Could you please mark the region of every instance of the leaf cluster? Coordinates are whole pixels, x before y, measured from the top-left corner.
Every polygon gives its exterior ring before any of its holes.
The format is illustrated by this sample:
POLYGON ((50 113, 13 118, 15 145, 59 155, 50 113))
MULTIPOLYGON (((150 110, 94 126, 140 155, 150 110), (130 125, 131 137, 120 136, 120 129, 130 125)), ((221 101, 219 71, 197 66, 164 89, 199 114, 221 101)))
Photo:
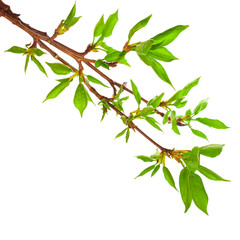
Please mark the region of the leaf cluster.
POLYGON ((62 20, 59 26, 56 31, 58 35, 64 34, 66 32, 73 26, 78 22, 81 17, 82 16, 77 17, 75 16, 76 14, 76 3, 75 3, 70 12, 65 20, 62 20))
MULTIPOLYGON (((47 95, 44 102, 50 99, 55 99, 69 86, 71 82, 77 79, 77 86, 73 99, 73 103, 82 117, 85 110, 90 102, 94 103, 90 95, 92 93, 100 100, 98 104, 101 108, 102 112, 101 122, 109 111, 114 110, 124 124, 124 129, 117 134, 115 138, 125 136, 126 143, 129 141, 130 133, 138 129, 133 121, 138 120, 143 120, 159 131, 163 131, 161 125, 170 124, 174 133, 180 135, 179 126, 188 126, 193 134, 204 139, 208 140, 207 136, 199 130, 192 127, 192 124, 199 123, 217 129, 225 129, 229 128, 221 120, 198 116, 208 105, 208 99, 201 100, 193 110, 189 109, 182 115, 178 115, 178 109, 185 107, 188 101, 186 98, 191 90, 198 85, 200 78, 196 79, 177 91, 169 98, 164 99, 165 93, 161 92, 148 101, 143 98, 137 85, 133 80, 130 80, 131 90, 125 87, 125 83, 120 85, 119 91, 116 91, 114 84, 106 77, 115 93, 109 98, 99 94, 94 87, 110 88, 96 77, 88 74, 80 66, 77 70, 69 64, 45 62, 54 74, 65 77, 57 80, 57 84, 47 95), (126 88, 133 96, 136 102, 136 108, 127 115, 123 104, 127 102, 130 97, 121 95, 126 88), (162 122, 158 121, 161 115, 163 117, 162 122), (161 108, 166 112, 163 113, 158 110, 161 108)), ((166 71, 161 62, 167 63, 177 59, 166 47, 176 39, 181 32, 188 28, 188 25, 178 25, 156 35, 145 41, 140 41, 135 43, 131 43, 134 35, 148 24, 152 16, 150 15, 135 24, 129 31, 126 42, 121 51, 115 49, 105 42, 111 36, 118 20, 118 9, 105 20, 103 14, 95 26, 93 33, 93 42, 89 45, 91 51, 96 52, 100 51, 104 53, 104 57, 96 60, 92 60, 97 68, 101 67, 110 70, 111 67, 115 67, 118 63, 131 67, 126 58, 128 53, 132 52, 136 54, 144 64, 151 68, 162 81, 174 87, 166 71)), ((173 159, 184 166, 179 175, 179 187, 182 200, 185 206, 185 213, 190 207, 192 202, 202 211, 207 214, 208 196, 205 189, 204 183, 198 173, 211 180, 218 181, 228 181, 206 167, 201 165, 200 160, 201 156, 213 158, 217 157, 222 151, 224 145, 216 144, 211 144, 200 147, 195 147, 191 150, 172 150, 164 148, 154 142, 148 135, 146 138, 159 147, 154 154, 150 156, 140 155, 136 157, 144 162, 150 162, 151 164, 137 175, 136 178, 143 176, 148 173, 151 173, 151 177, 155 176, 161 168, 164 177, 170 186, 177 190, 175 181, 169 169, 166 165, 166 157, 173 159)), ((28 44, 25 48, 14 46, 5 51, 26 56, 24 69, 26 73, 30 60, 37 66, 39 70, 47 76, 45 69, 38 58, 45 54, 41 49, 37 48, 37 42, 34 38, 34 42, 32 45, 28 44)), ((65 20, 62 20, 58 27, 55 31, 55 35, 60 35, 66 32, 79 21, 80 17, 76 17, 76 2, 65 20)), ((82 60, 77 63, 81 66, 82 60)))

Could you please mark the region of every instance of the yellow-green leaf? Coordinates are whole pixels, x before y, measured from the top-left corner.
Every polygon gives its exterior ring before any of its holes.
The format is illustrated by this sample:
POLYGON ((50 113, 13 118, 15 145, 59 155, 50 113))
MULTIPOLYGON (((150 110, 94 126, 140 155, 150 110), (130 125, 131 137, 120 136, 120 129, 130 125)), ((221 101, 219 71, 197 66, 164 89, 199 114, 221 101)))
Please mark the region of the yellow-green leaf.
POLYGON ((88 102, 88 97, 86 93, 86 91, 82 83, 80 83, 77 88, 75 93, 74 100, 74 104, 77 109, 78 109, 81 115, 82 118, 83 114, 83 113, 87 106, 88 102))
POLYGON ((120 137, 123 136, 125 132, 126 132, 128 128, 126 128, 118 134, 116 135, 115 139, 120 137))
POLYGON ((225 145, 222 144, 209 144, 211 145, 207 145, 199 148, 200 151, 199 151, 201 155, 202 155, 213 158, 221 154, 223 146, 225 145))
POLYGON ((112 32, 118 20, 118 9, 116 12, 109 16, 107 20, 103 29, 102 35, 104 38, 108 37, 112 35, 112 32))
POLYGON ((76 13, 76 3, 75 3, 71 10, 69 14, 64 22, 64 24, 65 26, 69 24, 72 20, 74 17, 76 13))
POLYGON ((204 187, 202 180, 200 176, 192 172, 189 177, 189 184, 192 197, 195 204, 198 208, 206 214, 208 215, 207 209, 208 201, 208 196, 204 187))
POLYGON ((31 54, 31 59, 37 66, 41 72, 43 72, 47 77, 47 74, 44 68, 40 62, 32 55, 31 54))
POLYGON ((187 25, 178 25, 165 31, 157 35, 152 38, 153 39, 155 44, 159 44, 159 46, 165 46, 169 44, 176 39, 179 34, 184 30, 190 26, 187 25))
POLYGON ((167 167, 165 166, 163 166, 163 170, 164 176, 167 181, 170 185, 171 186, 177 190, 177 188, 176 188, 174 180, 171 173, 167 167))
POLYGON ((165 82, 172 86, 174 88, 165 70, 161 64, 157 61, 153 59, 153 63, 152 67, 154 71, 158 76, 161 79, 165 82))
POLYGON ((27 49, 16 46, 14 46, 9 49, 4 52, 9 52, 17 54, 21 54, 25 53, 27 49))
POLYGON ((230 127, 227 127, 224 123, 219 120, 215 119, 203 118, 196 118, 196 122, 197 121, 201 123, 210 127, 212 127, 218 129, 226 129, 230 127))
POLYGON ((102 16, 96 25, 94 29, 94 37, 98 37, 102 34, 104 27, 104 15, 102 15, 102 16))
POLYGON ((53 99, 57 97, 67 86, 69 86, 70 83, 68 79, 64 80, 66 81, 63 81, 51 90, 48 94, 45 100, 44 101, 44 102, 49 99, 53 99))
POLYGON ((158 172, 160 168, 160 164, 156 165, 156 166, 153 170, 151 176, 152 177, 158 172))
POLYGON ((183 168, 180 173, 179 178, 179 185, 181 197, 183 202, 185 206, 185 214, 189 208, 190 208, 192 200, 192 197, 189 185, 189 180, 190 172, 187 168, 183 168))
POLYGON ((129 42, 130 40, 135 33, 142 28, 146 26, 152 16, 153 15, 149 15, 148 17, 140 21, 135 25, 134 26, 130 31, 128 37, 129 42))
POLYGON ((46 63, 51 69, 55 74, 60 75, 66 75, 72 72, 73 72, 72 69, 65 65, 60 63, 50 63, 46 62, 46 63))
POLYGON ((206 177, 211 180, 218 181, 230 181, 225 179, 224 179, 217 174, 211 170, 205 167, 200 165, 198 169, 198 171, 206 177))
POLYGON ((161 47, 155 50, 149 50, 149 56, 153 57, 155 59, 166 62, 170 62, 174 60, 178 60, 178 58, 177 58, 168 50, 164 47, 161 47))
POLYGON ((133 93, 137 103, 138 103, 138 108, 140 106, 141 102, 141 96, 139 92, 137 87, 131 79, 131 84, 133 93))
POLYGON ((137 158, 145 162, 152 162, 153 161, 150 157, 142 155, 138 155, 140 156, 136 156, 137 158))
POLYGON ((154 169, 155 165, 156 164, 152 165, 149 167, 145 169, 136 177, 135 178, 135 179, 139 177, 144 175, 149 172, 153 169, 154 169))

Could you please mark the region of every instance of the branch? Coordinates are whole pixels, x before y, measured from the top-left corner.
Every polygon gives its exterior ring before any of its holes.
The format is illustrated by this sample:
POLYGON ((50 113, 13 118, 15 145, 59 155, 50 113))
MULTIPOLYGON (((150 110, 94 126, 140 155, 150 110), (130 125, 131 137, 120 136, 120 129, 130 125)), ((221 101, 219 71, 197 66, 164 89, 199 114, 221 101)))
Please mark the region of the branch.
MULTIPOLYGON (((110 78, 97 68, 90 63, 83 60, 83 62, 93 70, 96 72, 105 79, 112 85, 110 86, 115 85, 120 88, 122 85, 122 84, 119 83, 110 78)), ((183 119, 179 118, 177 120, 177 125, 180 126, 185 126, 187 125, 181 122, 182 120, 183 119)), ((133 95, 133 92, 123 84, 123 88, 125 90, 133 95)), ((156 113, 160 115, 162 118, 165 114, 164 113, 159 111, 156 108, 156 113)), ((141 96, 141 100, 145 103, 147 104, 148 102, 149 101, 142 97, 141 96)), ((168 123, 171 123, 171 120, 169 116, 169 120, 168 123)))
MULTIPOLYGON (((146 162, 156 162, 142 171, 137 177, 142 176, 151 171, 153 177, 160 168, 160 164, 163 164, 163 173, 165 178, 170 185, 176 189, 175 183, 170 171, 165 165, 165 156, 174 159, 184 167, 179 174, 179 184, 181 196, 185 206, 185 213, 193 201, 198 208, 207 214, 208 197, 200 176, 195 173, 197 170, 206 177, 212 180, 223 181, 227 181, 209 169, 200 165, 200 155, 213 158, 220 154, 224 145, 218 144, 212 144, 200 147, 195 147, 191 150, 178 150, 165 148, 153 140, 134 123, 135 119, 143 119, 156 128, 161 131, 155 118, 149 117, 150 114, 157 113, 164 118, 164 123, 172 121, 172 129, 176 134, 180 134, 177 126, 186 126, 185 122, 194 134, 207 140, 206 135, 200 131, 192 128, 190 124, 193 121, 197 121, 205 125, 219 129, 224 129, 228 128, 225 124, 216 119, 202 118, 193 118, 200 112, 206 108, 208 103, 205 98, 196 106, 194 110, 188 109, 183 117, 176 119, 176 111, 171 109, 169 106, 174 106, 178 108, 184 107, 188 101, 182 101, 191 89, 198 84, 199 78, 189 83, 182 89, 178 91, 167 101, 162 101, 163 93, 148 101, 141 96, 136 85, 131 80, 132 90, 128 89, 124 84, 120 84, 109 77, 93 65, 97 61, 84 57, 90 52, 96 50, 97 43, 101 45, 105 37, 109 37, 118 19, 118 11, 108 17, 105 25, 103 16, 97 24, 94 30, 94 39, 92 45, 90 43, 84 52, 80 53, 55 40, 58 35, 65 32, 78 21, 80 17, 75 17, 76 3, 65 21, 63 19, 51 38, 47 33, 38 30, 23 22, 19 17, 20 15, 12 12, 9 6, 5 4, 0 0, 0 17, 2 16, 29 34, 33 39, 32 45, 27 45, 25 49, 14 45, 8 52, 27 54, 25 66, 25 71, 30 58, 45 75, 46 72, 44 68, 35 56, 40 56, 45 53, 37 48, 38 45, 49 53, 54 58, 64 64, 49 64, 55 74, 66 75, 74 72, 70 77, 59 80, 60 82, 57 86, 50 91, 45 100, 57 97, 70 83, 75 77, 79 77, 80 82, 76 90, 74 98, 74 103, 82 116, 83 112, 87 106, 88 101, 92 101, 88 91, 95 95, 103 106, 103 118, 107 110, 114 110, 120 117, 126 127, 115 137, 119 137, 126 133, 126 143, 129 138, 130 130, 137 131, 157 148, 155 154, 148 156, 140 155, 136 157, 146 162), (90 75, 85 79, 83 64, 84 63, 108 82, 112 87, 114 93, 111 99, 99 93, 88 81, 100 84, 105 85, 90 75), (138 108, 127 116, 124 112, 122 104, 128 97, 119 98, 123 89, 133 95, 138 104, 138 108), (78 67, 77 69, 57 54, 51 47, 54 47, 76 60, 78 67), (159 106, 169 112, 165 114, 157 110, 159 106), (141 101, 148 104, 146 108, 140 109, 141 101), (95 37, 99 37, 95 45, 94 43, 95 37), (116 87, 121 89, 117 94, 116 87), (46 45, 47 42, 50 46, 46 45), (170 117, 167 116, 171 113, 170 117)), ((157 60, 168 60, 157 55, 156 59, 151 57, 150 49, 165 49, 165 56, 168 50, 162 47, 173 41, 187 26, 179 25, 155 36, 147 41, 129 45, 131 38, 135 32, 144 27, 145 27, 151 17, 151 15, 136 24, 130 31, 128 37, 128 41, 124 46, 122 52, 115 50, 105 44, 105 48, 110 50, 104 59, 108 62, 101 61, 99 65, 106 67, 115 67, 133 47, 136 48, 136 52, 146 65, 151 66, 160 78, 172 86, 171 82, 168 77, 164 69, 157 60)), ((176 59, 169 51, 168 61, 176 59)))
MULTIPOLYGON (((128 118, 123 112, 118 109, 110 102, 109 98, 106 97, 98 93, 96 89, 89 84, 84 81, 84 82, 87 87, 100 101, 103 99, 105 99, 108 104, 115 112, 121 116, 123 116, 127 119, 128 118)), ((71 68, 74 72, 78 71, 78 70, 62 58, 52 50, 48 47, 40 40, 38 42, 40 46, 50 53, 54 58, 71 68)), ((146 134, 132 122, 132 128, 136 130, 143 136, 147 139, 158 148, 162 151, 168 153, 170 156, 173 150, 169 149, 163 147, 157 143, 151 138, 146 134)))
MULTIPOLYGON (((92 48, 90 44, 83 53, 80 53, 55 40, 51 37, 51 38, 48 36, 46 32, 43 32, 31 27, 30 25, 25 23, 19 18, 20 14, 16 14, 11 11, 10 6, 7 5, 0 1, 0 16, 4 17, 20 28, 22 29, 33 37, 34 41, 36 40, 36 41, 40 43, 38 44, 44 46, 43 48, 47 50, 47 46, 41 41, 45 41, 47 42, 51 45, 55 47, 59 50, 70 56, 75 59, 78 63, 82 61, 88 66, 109 82, 109 83, 113 89, 114 95, 116 95, 116 90, 115 86, 119 87, 120 89, 121 85, 121 84, 115 81, 107 76, 102 72, 90 63, 95 63, 95 60, 84 58, 84 56, 92 50, 92 48)), ((187 125, 183 123, 182 124, 181 119, 177 119, 177 125, 180 126, 185 126, 187 125)), ((123 89, 130 93, 131 94, 133 94, 133 92, 125 86, 123 84, 123 89)), ((156 113, 163 117, 165 113, 158 111, 156 108, 156 113)), ((141 97, 142 101, 146 103, 149 101, 142 97, 141 97)), ((171 119, 169 117, 169 123, 171 123, 171 119)), ((55 57, 58 57, 57 53, 55 57)))
MULTIPOLYGON (((82 60, 84 59, 83 54, 76 51, 57 41, 52 39, 48 36, 46 32, 43 32, 36 29, 25 23, 19 18, 20 14, 16 14, 11 11, 10 6, 9 6, 5 4, 0 0, 0 16, 4 17, 17 26, 22 29, 34 38, 47 42, 61 51, 77 60, 77 61, 82 60)), ((87 59, 85 59, 85 61, 90 61, 87 59)))

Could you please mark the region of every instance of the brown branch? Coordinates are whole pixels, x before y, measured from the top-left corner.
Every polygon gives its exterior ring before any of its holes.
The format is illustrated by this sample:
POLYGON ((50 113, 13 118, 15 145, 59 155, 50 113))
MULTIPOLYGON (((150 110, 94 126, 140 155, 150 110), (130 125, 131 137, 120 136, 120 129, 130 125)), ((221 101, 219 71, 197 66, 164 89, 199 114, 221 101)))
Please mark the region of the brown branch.
MULTIPOLYGON (((127 119, 129 118, 121 111, 114 106, 110 101, 110 99, 98 93, 96 89, 89 84, 84 81, 85 84, 91 93, 92 92, 100 101, 104 99, 105 99, 109 106, 111 108, 117 113, 121 116, 123 116, 127 119)), ((165 148, 160 145, 151 138, 146 134, 132 122, 132 125, 133 129, 137 130, 139 133, 147 139, 158 148, 162 151, 168 153, 169 155, 171 154, 173 150, 165 148)), ((50 53, 54 58, 58 60, 64 64, 68 66, 74 71, 75 71, 76 73, 77 69, 63 59, 52 50, 48 47, 41 41, 38 41, 39 45, 50 53)))
MULTIPOLYGON (((39 45, 44 43, 41 41, 45 41, 47 42, 51 45, 68 55, 74 58, 78 63, 82 61, 100 75, 107 80, 113 89, 114 95, 116 95, 116 90, 115 86, 119 87, 120 89, 121 85, 121 84, 115 81, 107 76, 102 72, 90 63, 95 63, 95 60, 89 59, 84 58, 84 56, 92 50, 92 49, 91 45, 88 45, 87 49, 82 53, 80 53, 55 40, 54 39, 53 37, 49 37, 46 32, 43 32, 31 27, 31 26, 23 22, 19 17, 20 15, 12 12, 9 6, 0 1, 0 16, 4 17, 22 29, 33 37, 34 41, 35 42, 39 42, 39 45)), ((182 124, 181 119, 177 119, 177 125, 180 126, 185 126, 187 125, 183 123, 182 124)), ((123 86, 123 89, 132 94, 133 94, 133 92, 125 86, 123 86)), ((156 109, 156 113, 163 117, 164 113, 161 112, 156 109)), ((148 102, 144 97, 141 98, 143 102, 148 103, 148 102)), ((169 117, 169 122, 170 124, 171 120, 169 117)))
POLYGON ((77 71, 77 69, 75 68, 62 58, 56 53, 52 50, 40 40, 38 40, 38 42, 39 46, 47 51, 56 59, 60 61, 64 64, 71 68, 73 71, 77 71))
POLYGON ((88 53, 92 51, 93 47, 89 44, 84 52, 82 52, 83 57, 84 56, 88 54, 88 53))
MULTIPOLYGON (((102 77, 108 81, 108 82, 112 85, 110 86, 115 85, 120 88, 122 85, 122 84, 119 83, 110 78, 97 68, 90 63, 83 60, 83 62, 93 70, 96 72, 102 77)), ((180 117, 178 120, 177 118, 177 125, 180 126, 185 126, 187 125, 181 122, 182 121, 180 117)), ((125 90, 133 95, 133 92, 123 84, 123 88, 125 90)), ((162 117, 164 117, 165 114, 164 113, 159 111, 156 108, 156 113, 158 114, 162 117)), ((141 96, 141 100, 147 104, 148 102, 149 101, 142 97, 141 96)), ((167 122, 171 123, 171 120, 169 116, 169 121, 167 122)))
POLYGON ((21 15, 13 13, 8 5, 5 4, 0 0, 0 10, 1 16, 5 17, 5 18, 13 23, 26 32, 34 38, 48 42, 50 44, 75 59, 79 60, 83 60, 83 54, 76 51, 57 41, 52 39, 48 36, 46 32, 43 32, 38 30, 34 28, 22 21, 19 17, 21 15))
MULTIPOLYGON (((42 32, 33 28, 27 24, 22 21, 19 17, 19 15, 12 12, 9 6, 5 4, 0 0, 0 16, 4 17, 32 36, 34 40, 34 47, 37 43, 44 49, 50 53, 53 57, 69 67, 74 71, 78 71, 78 70, 62 58, 50 48, 42 42, 45 41, 51 45, 55 47, 59 50, 65 53, 73 58, 78 62, 79 66, 82 66, 82 61, 91 68, 101 76, 107 80, 114 90, 114 95, 116 95, 116 90, 115 85, 120 88, 121 84, 116 82, 107 76, 94 66, 90 63, 96 61, 84 58, 85 55, 92 50, 90 44, 87 48, 84 53, 80 53, 56 41, 48 36, 46 32, 42 32)), ((105 99, 110 107, 117 113, 121 116, 123 116, 127 119, 129 118, 121 111, 114 106, 110 101, 110 99, 98 93, 97 90, 88 83, 84 81, 85 84, 90 91, 100 100, 105 99)), ((140 129, 131 121, 129 127, 136 130, 158 148, 162 151, 167 153, 170 155, 173 151, 173 150, 165 148, 158 144, 140 129)), ((132 94, 134 93, 123 84, 123 89, 132 94)), ((146 103, 148 102, 146 99, 142 98, 142 101, 146 103)), ((164 116, 164 113, 158 112, 162 116, 164 116)))

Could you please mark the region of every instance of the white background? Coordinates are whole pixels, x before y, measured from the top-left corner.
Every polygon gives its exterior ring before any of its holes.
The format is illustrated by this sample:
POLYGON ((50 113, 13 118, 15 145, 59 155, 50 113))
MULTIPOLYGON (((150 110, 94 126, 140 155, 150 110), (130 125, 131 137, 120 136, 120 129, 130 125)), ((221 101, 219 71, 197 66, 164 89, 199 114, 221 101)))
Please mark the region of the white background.
MULTIPOLYGON (((210 143, 226 144, 221 155, 215 159, 202 158, 201 164, 215 171, 224 178, 231 179, 231 183, 211 181, 202 177, 209 196, 208 217, 193 205, 186 215, 179 193, 169 186, 165 180, 161 171, 154 177, 145 176, 136 180, 133 178, 148 165, 135 158, 139 154, 149 155, 155 152, 155 147, 138 134, 131 134, 129 142, 126 146, 123 138, 114 141, 115 135, 123 129, 121 121, 111 112, 101 124, 101 114, 100 107, 89 104, 82 120, 72 101, 77 82, 73 82, 57 99, 42 103, 46 95, 56 84, 55 77, 46 66, 49 77, 47 79, 31 62, 26 76, 24 72, 24 57, 3 52, 14 45, 23 46, 32 41, 28 35, 5 19, 0 18, 0 67, 1 71, 0 104, 1 108, 0 127, 0 240, 22 239, 27 240, 81 239, 88 240, 102 239, 106 240, 155 239, 239 239, 239 161, 239 70, 240 42, 238 1, 205 0, 199 1, 185 0, 149 1, 82 1, 78 0, 77 5, 77 15, 84 16, 71 31, 62 36, 58 40, 81 52, 92 40, 92 33, 95 25, 103 13, 107 16, 119 9, 119 19, 112 37, 107 39, 107 43, 120 50, 127 39, 128 31, 135 23, 149 15, 154 14, 148 25, 134 36, 133 41, 143 41, 175 25, 191 25, 168 48, 181 60, 163 64, 174 86, 179 89, 201 75, 199 85, 190 92, 188 107, 194 108, 200 100, 209 97, 209 107, 199 116, 220 119, 232 128, 225 130, 217 130, 199 125, 193 125, 207 134, 210 143)), ((39 29, 52 34, 56 26, 69 12, 74 2, 54 0, 30 1, 32 0, 16 1, 6 0, 14 12, 21 13, 22 20, 39 29)), ((166 99, 174 93, 172 89, 156 77, 150 68, 144 66, 133 52, 126 56, 133 68, 122 66, 105 73, 120 82, 134 80, 143 96, 148 99, 165 91, 166 99)), ((195 145, 202 146, 209 143, 192 135, 188 128, 181 128, 181 137, 170 132, 170 126, 164 127, 165 134, 158 132, 146 125, 140 125, 157 141, 167 148, 190 149, 195 145)), ((171 171, 178 186, 178 175, 182 167, 172 160, 167 160, 167 165, 171 171)), ((41 61, 55 62, 50 56, 42 56, 41 61)), ((133 100, 130 111, 137 107, 133 100)), ((86 66, 85 73, 92 73, 86 66)), ((98 91, 107 91, 99 86, 98 91)), ((177 111, 180 115, 186 109, 177 111)), ((88 56, 95 58, 94 54, 88 56)))

